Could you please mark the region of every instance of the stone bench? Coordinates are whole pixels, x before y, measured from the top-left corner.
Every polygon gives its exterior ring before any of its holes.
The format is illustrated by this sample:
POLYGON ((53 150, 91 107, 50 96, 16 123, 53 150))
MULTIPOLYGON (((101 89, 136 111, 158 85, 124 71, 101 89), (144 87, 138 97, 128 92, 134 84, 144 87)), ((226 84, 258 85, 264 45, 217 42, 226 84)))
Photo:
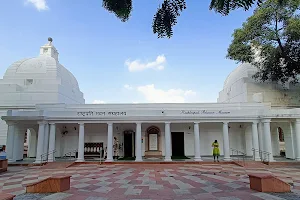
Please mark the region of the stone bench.
POLYGON ((9 194, 3 193, 0 192, 0 200, 13 200, 16 195, 9 194))
POLYGON ((289 184, 277 178, 272 175, 268 174, 249 174, 250 183, 250 187, 253 191, 254 190, 261 192, 268 192, 281 193, 290 192, 291 190, 291 188, 289 184))
POLYGON ((53 193, 62 192, 70 189, 70 177, 72 176, 54 176, 43 180, 39 181, 35 183, 27 184, 26 187, 26 193, 53 193))
POLYGON ((6 159, 2 160, 0 160, 0 173, 3 172, 7 171, 8 164, 8 160, 6 159))

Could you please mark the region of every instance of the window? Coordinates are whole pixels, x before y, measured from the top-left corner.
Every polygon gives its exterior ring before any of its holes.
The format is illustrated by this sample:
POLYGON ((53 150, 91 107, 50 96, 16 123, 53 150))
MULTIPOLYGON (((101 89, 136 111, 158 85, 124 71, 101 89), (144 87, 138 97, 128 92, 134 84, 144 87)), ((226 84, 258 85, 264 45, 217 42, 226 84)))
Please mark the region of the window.
POLYGON ((33 79, 26 79, 26 80, 25 84, 28 85, 32 85, 33 83, 33 79))

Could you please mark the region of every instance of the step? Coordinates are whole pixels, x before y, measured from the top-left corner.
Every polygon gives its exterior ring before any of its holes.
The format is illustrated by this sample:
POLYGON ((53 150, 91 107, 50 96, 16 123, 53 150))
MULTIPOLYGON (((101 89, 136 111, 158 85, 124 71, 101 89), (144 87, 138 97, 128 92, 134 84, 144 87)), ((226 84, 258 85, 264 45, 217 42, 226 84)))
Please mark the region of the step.
POLYGON ((73 165, 76 162, 48 162, 48 163, 42 166, 41 169, 62 169, 67 168, 73 165))

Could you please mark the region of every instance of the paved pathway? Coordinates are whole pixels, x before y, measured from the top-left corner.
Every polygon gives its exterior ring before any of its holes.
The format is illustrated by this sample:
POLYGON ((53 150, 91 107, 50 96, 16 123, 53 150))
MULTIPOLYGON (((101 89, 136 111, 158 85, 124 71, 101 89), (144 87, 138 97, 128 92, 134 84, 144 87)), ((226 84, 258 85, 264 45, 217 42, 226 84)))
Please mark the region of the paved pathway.
POLYGON ((247 199, 251 200, 262 199, 278 200, 285 199, 300 199, 300 169, 289 167, 275 167, 265 168, 265 167, 246 169, 233 165, 175 165, 106 165, 102 166, 89 164, 76 166, 61 170, 55 169, 39 169, 39 167, 10 167, 8 172, 0 174, 0 191, 17 195, 16 200, 23 199, 40 199, 99 200, 144 199, 207 199, 230 200, 247 199), (250 172, 260 173, 258 172, 271 173, 294 185, 292 193, 284 194, 268 194, 255 192, 249 189, 249 180, 246 174, 250 172), (64 174, 71 175, 71 189, 63 193, 51 194, 25 194, 24 185, 54 175, 61 175, 64 174))

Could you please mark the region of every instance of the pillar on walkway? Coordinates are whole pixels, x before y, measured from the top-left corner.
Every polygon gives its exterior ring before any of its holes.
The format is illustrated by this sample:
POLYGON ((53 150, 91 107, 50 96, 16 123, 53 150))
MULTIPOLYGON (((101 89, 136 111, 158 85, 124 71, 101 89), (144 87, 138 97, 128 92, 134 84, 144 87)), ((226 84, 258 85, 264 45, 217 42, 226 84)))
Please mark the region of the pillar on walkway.
POLYGON ((42 158, 41 157, 43 153, 44 149, 44 138, 45 124, 47 123, 43 122, 38 122, 39 126, 38 133, 38 141, 37 145, 36 158, 35 163, 40 163, 42 162, 42 158))
POLYGON ((113 162, 113 125, 112 123, 108 123, 108 127, 107 131, 108 129, 107 136, 107 157, 105 162, 113 162))
POLYGON ((49 159, 48 158, 48 151, 49 143, 48 145, 49 141, 49 124, 47 124, 49 123, 45 124, 45 129, 44 136, 45 134, 44 141, 44 147, 43 152, 45 156, 42 158, 45 160, 49 159))
POLYGON ((224 157, 224 161, 229 161, 231 160, 230 155, 229 140, 228 126, 228 122, 223 122, 223 145, 224 157))
POLYGON ((264 154, 265 159, 267 159, 272 162, 273 161, 274 161, 272 150, 272 142, 271 137, 270 124, 271 120, 270 119, 266 119, 261 122, 263 122, 264 130, 264 151, 269 154, 268 155, 264 154))
POLYGON ((172 161, 171 156, 171 137, 170 122, 165 122, 165 161, 172 161))
POLYGON ((195 155, 194 160, 197 161, 202 161, 200 153, 200 138, 199 123, 196 123, 195 121, 194 126, 194 147, 195 155))
POLYGON ((56 131, 56 127, 55 123, 50 123, 50 128, 49 143, 49 149, 48 162, 53 162, 55 159, 55 141, 56 131))
POLYGON ((255 162, 256 161, 260 161, 259 147, 258 134, 258 126, 257 128, 258 123, 257 122, 253 122, 252 125, 252 143, 253 143, 252 145, 254 150, 253 154, 255 162))
POLYGON ((79 123, 79 132, 78 147, 78 157, 76 161, 77 162, 84 162, 84 134, 85 136, 84 127, 84 123, 79 123))
POLYGON ((15 128, 16 123, 11 122, 6 123, 8 124, 7 139, 6 149, 8 162, 13 162, 17 161, 15 160, 13 155, 14 153, 15 148, 14 147, 15 128))
POLYGON ((296 142, 295 140, 296 146, 295 144, 296 148, 295 147, 296 151, 295 152, 296 156, 296 160, 299 161, 300 161, 300 119, 296 119, 295 124, 295 138, 296 142))
POLYGON ((136 146, 135 151, 136 149, 135 155, 136 153, 136 157, 135 161, 142 161, 142 150, 141 139, 142 141, 141 134, 141 123, 136 123, 136 129, 135 140, 136 146))
POLYGON ((263 128, 263 124, 264 123, 260 122, 258 124, 258 129, 259 143, 259 149, 260 151, 264 151, 264 139, 263 128))

